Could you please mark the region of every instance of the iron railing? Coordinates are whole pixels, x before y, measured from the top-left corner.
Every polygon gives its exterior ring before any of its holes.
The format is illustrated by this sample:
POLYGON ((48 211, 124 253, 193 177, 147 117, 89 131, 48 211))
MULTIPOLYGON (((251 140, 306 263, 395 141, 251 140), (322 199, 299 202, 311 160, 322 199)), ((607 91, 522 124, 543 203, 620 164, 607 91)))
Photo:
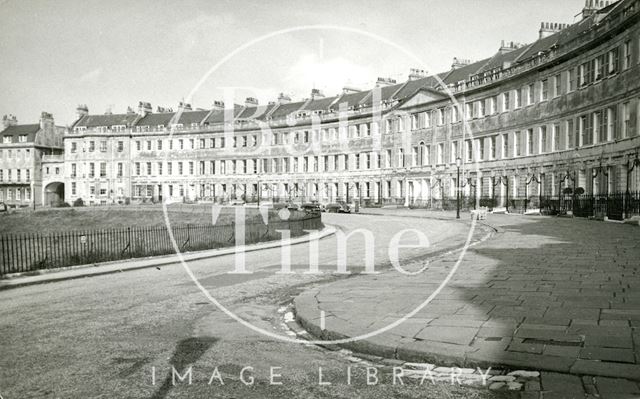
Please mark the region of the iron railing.
MULTIPOLYGON (((142 257, 171 254, 176 252, 167 226, 156 226, 136 227, 83 231, 56 232, 47 234, 35 233, 0 235, 0 276, 12 273, 25 272, 142 257)), ((170 226, 176 245, 184 252, 235 246, 235 225, 188 224, 184 225, 170 226)), ((316 230, 322 227, 320 215, 307 215, 299 217, 293 217, 289 220, 270 221, 267 225, 260 222, 248 222, 245 226, 245 243, 249 244, 280 239, 282 234, 276 230, 289 230, 291 237, 301 236, 308 230, 316 230)))
POLYGON ((600 194, 565 195, 557 196, 545 196, 541 197, 542 201, 541 212, 552 215, 572 213, 576 217, 591 217, 602 218, 606 217, 613 220, 621 220, 633 216, 640 215, 640 190, 635 192, 600 194))

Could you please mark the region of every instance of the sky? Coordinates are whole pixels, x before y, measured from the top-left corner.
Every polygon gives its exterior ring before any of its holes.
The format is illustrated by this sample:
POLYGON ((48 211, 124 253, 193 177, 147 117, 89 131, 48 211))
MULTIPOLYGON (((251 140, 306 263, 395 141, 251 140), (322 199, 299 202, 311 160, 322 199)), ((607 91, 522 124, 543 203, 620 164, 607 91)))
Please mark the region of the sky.
POLYGON ((125 1, 115 0, 0 0, 0 115, 14 114, 20 123, 36 123, 42 111, 52 112, 58 125, 68 125, 74 122, 77 104, 87 104, 91 113, 125 112, 129 105, 135 109, 139 101, 149 101, 155 110, 156 106, 176 108, 183 99, 196 108, 210 108, 213 103, 235 93, 236 103, 243 103, 246 96, 256 97, 263 103, 274 100, 281 91, 296 100, 308 98, 312 88, 320 89, 326 96, 338 94, 345 85, 364 89, 373 87, 378 76, 404 81, 411 67, 437 73, 449 70, 454 57, 475 60, 487 58, 498 50, 501 40, 529 43, 536 40, 541 22, 576 22, 585 0, 341 0, 305 1, 260 0, 125 1), (278 34, 282 29, 308 27, 297 31, 278 34), (321 28, 317 25, 328 25, 342 29, 321 28), (213 70, 226 57, 226 61, 213 70))

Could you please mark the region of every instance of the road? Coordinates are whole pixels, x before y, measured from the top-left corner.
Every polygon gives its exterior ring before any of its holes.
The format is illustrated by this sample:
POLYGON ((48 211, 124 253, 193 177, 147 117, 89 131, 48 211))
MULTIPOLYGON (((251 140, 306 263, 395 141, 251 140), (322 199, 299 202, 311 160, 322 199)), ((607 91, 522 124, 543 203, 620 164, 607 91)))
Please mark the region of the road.
MULTIPOLYGON (((393 385, 389 367, 380 367, 379 384, 366 385, 365 364, 343 353, 314 345, 284 342, 258 333, 232 319, 207 300, 180 264, 0 291, 0 394, 4 398, 160 398, 205 397, 245 398, 280 397, 494 397, 490 391, 442 383, 418 385, 410 382, 393 385), (171 380, 172 367, 183 377, 191 366, 192 383, 177 380, 175 387, 171 380), (331 385, 319 385, 319 367, 324 377, 331 385), (347 384, 347 369, 352 368, 351 385, 347 384)), ((292 274, 278 274, 281 264, 281 248, 246 253, 246 265, 251 274, 228 274, 234 267, 234 256, 228 256, 191 262, 189 266, 202 285, 221 303, 255 326, 287 337, 281 308, 307 286, 346 277, 336 275, 336 238, 330 236, 319 243, 320 274, 303 274, 309 267, 309 243, 291 247, 292 274)), ((401 259, 422 258, 466 236, 469 224, 461 222, 400 217, 326 214, 322 219, 347 233, 362 228, 370 230, 375 236, 376 267, 386 263, 388 243, 393 235, 403 229, 418 229, 425 232, 431 244, 429 248, 409 249, 401 253, 401 259)), ((357 273, 364 265, 364 238, 356 235, 348 241, 347 268, 357 273)))

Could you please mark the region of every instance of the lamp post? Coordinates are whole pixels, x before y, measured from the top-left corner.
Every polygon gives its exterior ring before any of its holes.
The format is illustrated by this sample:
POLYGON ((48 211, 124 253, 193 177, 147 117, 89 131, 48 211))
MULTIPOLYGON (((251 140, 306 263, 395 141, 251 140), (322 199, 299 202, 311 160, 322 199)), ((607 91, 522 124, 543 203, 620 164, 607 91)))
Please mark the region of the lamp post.
MULTIPOLYGON (((474 192, 475 193, 475 190, 477 185, 472 183, 472 178, 467 178, 464 184, 463 184, 459 187, 464 189, 467 185, 471 187, 470 192, 474 192)), ((474 205, 474 209, 476 208, 475 199, 475 194, 474 195, 474 199, 473 203, 474 205)))
MULTIPOLYGON (((595 188, 595 184, 594 183, 596 178, 601 174, 606 177, 610 176, 608 175, 610 174, 605 171, 605 169, 602 164, 602 161, 600 161, 599 166, 593 169, 592 174, 592 180, 591 184, 592 190, 592 194, 596 195, 593 189, 595 188)), ((608 188, 607 190, 607 195, 608 193, 608 188)))
POLYGON ((460 169, 462 162, 461 158, 457 156, 456 161, 457 174, 456 185, 457 185, 456 190, 456 198, 457 204, 456 219, 460 219, 460 169))
POLYGON ((534 169, 534 171, 529 179, 525 181, 525 207, 524 209, 526 214, 527 210, 527 205, 529 200, 528 197, 528 188, 529 184, 535 181, 540 186, 539 189, 539 206, 541 211, 542 205, 542 184, 541 180, 537 177, 534 169))
MULTIPOLYGON (((440 179, 436 179, 436 180, 435 184, 431 185, 429 182, 430 200, 430 209, 433 209, 433 189, 438 186, 440 185, 441 181, 440 179)), ((441 205, 443 205, 442 203, 441 205)))
MULTIPOLYGON (((572 209, 571 208, 573 214, 575 202, 574 200, 575 192, 575 187, 576 173, 574 169, 573 174, 573 176, 568 169, 562 178, 563 179, 559 179, 559 194, 560 194, 563 201, 564 201, 564 194, 562 191, 562 183, 568 179, 572 181, 573 185, 573 189, 571 190, 572 200, 572 205, 571 203, 572 209)), ((561 205, 559 202, 559 207, 560 209, 561 205)))
POLYGON ((499 184, 502 184, 506 186, 506 212, 509 213, 509 181, 508 176, 504 175, 505 176, 502 175, 498 176, 498 180, 497 183, 491 183, 495 186, 494 187, 499 184))
POLYGON ((640 160, 638 156, 638 150, 636 150, 635 157, 633 161, 628 160, 627 163, 626 185, 625 200, 625 217, 629 219, 629 204, 631 197, 629 188, 630 184, 630 176, 636 166, 640 166, 640 160))

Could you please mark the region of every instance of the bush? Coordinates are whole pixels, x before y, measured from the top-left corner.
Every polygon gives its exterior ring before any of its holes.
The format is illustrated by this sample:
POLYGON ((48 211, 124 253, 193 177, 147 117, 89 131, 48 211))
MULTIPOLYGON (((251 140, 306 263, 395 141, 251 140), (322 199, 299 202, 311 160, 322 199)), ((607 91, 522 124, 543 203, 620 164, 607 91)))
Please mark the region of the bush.
POLYGON ((563 190, 563 194, 567 195, 571 195, 573 192, 573 191, 571 187, 567 187, 563 190))
POLYGON ((84 202, 83 202, 82 198, 78 198, 73 202, 73 206, 76 207, 80 207, 84 206, 84 202))
POLYGON ((578 187, 577 189, 576 187, 575 194, 577 195, 581 195, 585 193, 585 192, 584 188, 580 187, 578 187))

